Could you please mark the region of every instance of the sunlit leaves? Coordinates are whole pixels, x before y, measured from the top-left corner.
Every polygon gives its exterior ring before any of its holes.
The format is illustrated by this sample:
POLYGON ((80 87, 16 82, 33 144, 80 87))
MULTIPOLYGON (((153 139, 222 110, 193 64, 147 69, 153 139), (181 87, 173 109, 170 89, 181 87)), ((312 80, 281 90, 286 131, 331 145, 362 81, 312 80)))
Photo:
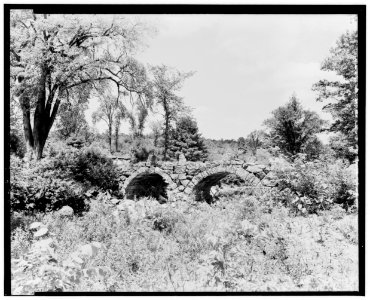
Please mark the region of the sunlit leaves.
MULTIPOLYGON (((314 84, 313 89, 318 92, 317 100, 327 102, 323 109, 331 113, 333 117, 334 121, 330 127, 330 131, 343 134, 345 138, 344 142, 346 147, 351 147, 357 150, 358 106, 358 33, 355 31, 345 33, 339 38, 335 47, 330 50, 330 56, 324 60, 321 69, 325 71, 335 72, 341 79, 336 81, 322 80, 314 84)), ((345 155, 339 150, 339 154, 347 158, 349 157, 345 155)), ((353 155, 349 155, 351 161, 353 155)), ((336 151, 338 150, 334 147, 336 151)))

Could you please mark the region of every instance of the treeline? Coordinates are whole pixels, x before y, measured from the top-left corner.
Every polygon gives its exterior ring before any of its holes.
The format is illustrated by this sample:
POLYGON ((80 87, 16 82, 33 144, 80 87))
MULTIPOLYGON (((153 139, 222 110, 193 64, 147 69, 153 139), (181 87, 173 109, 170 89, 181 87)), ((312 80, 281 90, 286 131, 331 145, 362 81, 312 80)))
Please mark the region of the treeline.
POLYGON ((191 160, 203 159, 205 150, 195 122, 191 115, 190 110, 178 94, 185 80, 191 76, 192 72, 181 72, 164 65, 147 67, 136 59, 135 55, 151 29, 144 23, 120 16, 108 16, 98 15, 93 18, 77 15, 60 15, 34 14, 32 10, 13 10, 11 16, 10 64, 11 68, 11 151, 30 159, 42 159, 45 147, 52 137, 79 146, 90 143, 96 139, 97 135, 87 124, 84 113, 90 100, 98 101, 99 107, 93 115, 93 122, 104 121, 108 127, 107 138, 109 152, 119 151, 119 136, 122 121, 128 120, 133 144, 137 144, 143 137, 143 131, 150 113, 156 112, 162 114, 159 123, 152 123, 152 130, 155 137, 155 148, 160 148, 159 154, 164 160, 175 158, 184 143, 189 145, 184 154, 191 160))
POLYGON ((330 54, 322 63, 321 70, 334 72, 341 77, 336 81, 321 80, 313 85, 313 90, 317 92, 317 101, 324 102, 323 111, 331 113, 332 122, 322 120, 317 113, 304 108, 299 101, 297 95, 293 94, 287 103, 273 111, 271 117, 264 122, 265 130, 254 130, 245 137, 240 137, 237 141, 231 140, 210 141, 207 143, 213 147, 218 147, 218 154, 222 153, 222 148, 229 146, 229 151, 236 157, 245 154, 256 156, 258 150, 265 150, 274 155, 281 154, 293 158, 299 154, 304 154, 309 159, 316 159, 325 154, 329 153, 338 159, 342 159, 351 163, 355 162, 358 156, 358 42, 357 31, 344 33, 338 40, 335 47, 330 50, 330 54), (329 134, 328 144, 324 145, 318 137, 319 132, 329 134))
POLYGON ((10 52, 11 72, 11 121, 10 144, 11 152, 29 159, 42 159, 45 147, 58 141, 66 141, 68 145, 79 147, 95 143, 113 153, 130 153, 135 161, 146 160, 151 152, 163 160, 177 159, 182 152, 188 160, 195 161, 255 156, 262 150, 274 155, 279 154, 294 158, 297 154, 305 154, 309 160, 317 158, 323 153, 331 151, 336 158, 344 159, 352 163, 356 160, 358 151, 357 128, 358 77, 357 72, 357 32, 348 32, 341 36, 320 69, 334 72, 341 77, 340 81, 321 80, 312 86, 317 93, 317 101, 325 102, 324 110, 332 115, 333 123, 323 121, 316 112, 303 108, 297 96, 293 95, 287 104, 273 111, 271 117, 264 122, 265 130, 255 130, 237 140, 204 140, 200 135, 196 121, 179 93, 186 79, 192 76, 194 72, 182 72, 164 65, 148 67, 134 57, 150 30, 143 23, 119 17, 114 18, 99 16, 93 19, 75 15, 38 15, 29 10, 12 11, 10 52), (94 123, 103 122, 107 127, 107 132, 101 135, 88 125, 84 115, 90 101, 97 101, 98 107, 92 116, 94 123), (322 132, 331 133, 328 145, 323 145, 316 135, 322 132), (121 129, 124 122, 129 125, 129 135, 122 134, 121 129), (150 127, 150 133, 145 135, 144 129, 150 127), (155 121, 149 122, 150 116, 155 116, 155 121))

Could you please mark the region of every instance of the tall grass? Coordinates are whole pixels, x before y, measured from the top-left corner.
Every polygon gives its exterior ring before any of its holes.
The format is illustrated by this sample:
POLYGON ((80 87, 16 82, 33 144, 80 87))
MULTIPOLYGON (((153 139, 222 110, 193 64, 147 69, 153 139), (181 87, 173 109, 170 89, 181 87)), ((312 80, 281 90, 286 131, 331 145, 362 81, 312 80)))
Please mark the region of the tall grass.
MULTIPOLYGON (((109 271, 103 278, 94 279, 82 277, 79 282, 69 286, 67 290, 80 291, 327 291, 358 290, 358 266, 357 215, 348 213, 339 206, 320 215, 292 216, 285 207, 275 207, 267 213, 263 204, 254 197, 235 196, 221 199, 214 207, 203 203, 188 204, 183 202, 161 205, 151 199, 142 200, 136 203, 134 210, 141 213, 126 211, 116 212, 115 207, 102 203, 97 203, 81 217, 65 218, 56 217, 54 213, 39 215, 32 219, 24 219, 23 224, 12 231, 12 259, 20 259, 26 254, 34 241, 28 229, 29 223, 37 220, 46 225, 53 238, 55 253, 59 263, 68 260, 69 255, 84 244, 99 242, 104 246, 96 256, 86 261, 84 268, 106 267, 109 271)), ((35 286, 35 291, 46 287, 35 286)), ((46 276, 43 280, 53 280, 46 276)))

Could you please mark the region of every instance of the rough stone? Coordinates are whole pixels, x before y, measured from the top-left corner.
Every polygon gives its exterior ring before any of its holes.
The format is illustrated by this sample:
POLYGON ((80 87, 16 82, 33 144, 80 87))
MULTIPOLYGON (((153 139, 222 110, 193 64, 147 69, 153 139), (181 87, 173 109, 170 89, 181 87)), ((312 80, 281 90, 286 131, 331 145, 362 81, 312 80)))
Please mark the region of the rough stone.
POLYGON ((177 166, 174 168, 174 172, 178 174, 183 173, 187 172, 186 171, 186 167, 184 166, 177 166))
POLYGON ((180 165, 185 165, 187 161, 184 154, 182 153, 180 153, 178 161, 179 166, 180 165))
POLYGON ((170 177, 174 180, 176 180, 178 178, 178 174, 171 174, 170 177))
POLYGON ((186 173, 181 173, 183 174, 179 174, 178 177, 179 180, 185 180, 187 178, 186 173))
POLYGON ((69 206, 64 206, 59 210, 58 211, 58 215, 64 217, 68 217, 73 216, 74 212, 73 208, 72 208, 69 206))
POLYGON ((268 187, 274 187, 278 184, 276 182, 266 179, 265 179, 261 181, 261 184, 268 187))
POLYGON ((191 195, 192 189, 188 187, 187 187, 184 191, 185 193, 189 195, 190 193, 191 195))
MULTIPOLYGON (((124 166, 120 167, 119 173, 120 179, 119 185, 123 194, 125 194, 127 186, 130 186, 131 191, 135 189, 135 183, 139 186, 140 179, 137 183, 131 181, 140 175, 145 183, 145 174, 151 174, 155 173, 161 176, 164 182, 167 183, 166 192, 168 197, 167 201, 173 201, 172 199, 177 198, 177 194, 188 194, 192 192, 196 184, 203 181, 206 194, 207 192, 207 177, 217 174, 227 173, 234 174, 245 180, 247 186, 254 186, 258 185, 269 186, 273 184, 275 178, 270 178, 272 173, 267 165, 258 164, 248 161, 243 161, 235 159, 230 161, 210 162, 193 162, 187 161, 184 163, 179 161, 173 162, 165 161, 167 162, 157 161, 155 165, 148 164, 149 160, 146 162, 124 166), (265 185, 259 182, 265 179, 265 185)), ((118 206, 122 209, 127 206, 129 202, 123 205, 121 200, 118 206)), ((116 203, 116 200, 111 201, 116 203)))
POLYGON ((181 180, 181 184, 186 187, 190 181, 186 179, 185 180, 181 180))
POLYGON ((110 200, 112 204, 116 204, 120 202, 120 200, 116 198, 113 198, 110 200))
POLYGON ((258 173, 263 172, 263 170, 260 166, 256 165, 252 166, 249 166, 247 169, 247 171, 254 173, 258 173))

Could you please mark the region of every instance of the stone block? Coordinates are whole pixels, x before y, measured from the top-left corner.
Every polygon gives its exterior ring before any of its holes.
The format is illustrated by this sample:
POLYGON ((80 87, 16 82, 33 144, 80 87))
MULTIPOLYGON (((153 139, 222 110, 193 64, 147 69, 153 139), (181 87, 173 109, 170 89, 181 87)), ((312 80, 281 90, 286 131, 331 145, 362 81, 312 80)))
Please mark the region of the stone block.
POLYGON ((187 187, 184 191, 184 193, 188 195, 191 194, 192 190, 191 188, 187 187))
POLYGON ((170 177, 173 179, 171 180, 176 180, 178 178, 178 174, 170 174, 170 177))
POLYGON ((184 166, 177 166, 174 168, 174 172, 178 174, 183 173, 187 172, 186 171, 186 167, 184 166))
POLYGON ((184 173, 180 173, 182 174, 178 174, 178 179, 181 180, 185 180, 186 178, 186 174, 184 173))
POLYGON ((176 188, 177 186, 174 182, 173 184, 171 184, 167 187, 172 190, 176 188))
POLYGON ((181 185, 179 186, 178 187, 179 192, 180 191, 184 191, 185 187, 181 185))
POLYGON ((188 182, 187 187, 193 188, 195 184, 194 183, 193 181, 189 181, 189 184, 188 182))
POLYGON ((263 172, 263 170, 260 166, 256 165, 252 166, 248 166, 247 171, 251 172, 252 173, 258 173, 263 172))
POLYGON ((186 179, 185 180, 181 180, 181 184, 186 187, 189 183, 190 181, 186 179))

